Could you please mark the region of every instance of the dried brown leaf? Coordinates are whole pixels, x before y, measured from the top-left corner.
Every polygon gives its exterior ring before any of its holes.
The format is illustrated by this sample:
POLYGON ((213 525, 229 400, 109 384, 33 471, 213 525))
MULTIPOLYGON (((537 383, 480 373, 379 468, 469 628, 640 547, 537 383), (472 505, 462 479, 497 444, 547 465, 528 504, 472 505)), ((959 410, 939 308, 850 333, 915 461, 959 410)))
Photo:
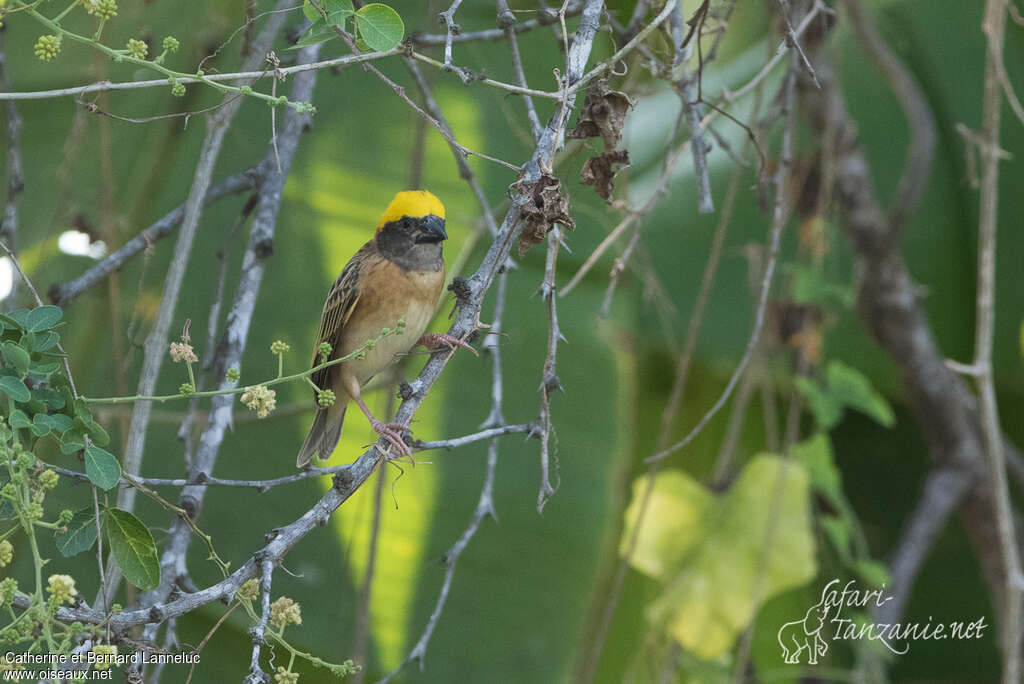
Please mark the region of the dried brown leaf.
POLYGON ((523 256, 533 244, 540 244, 556 223, 570 230, 575 229, 575 223, 569 214, 569 201, 567 196, 562 193, 561 180, 549 174, 543 174, 531 189, 532 201, 527 203, 523 210, 524 226, 519 239, 519 255, 523 256))
POLYGON ((628 150, 618 150, 590 158, 583 165, 580 175, 582 184, 594 186, 597 193, 605 200, 609 200, 614 186, 614 178, 617 172, 622 168, 630 165, 628 150))
POLYGON ((606 151, 614 150, 621 139, 621 133, 627 113, 635 104, 632 98, 623 92, 612 90, 603 78, 592 82, 587 91, 583 108, 578 122, 575 128, 566 135, 570 138, 584 138, 599 137, 603 139, 606 151))

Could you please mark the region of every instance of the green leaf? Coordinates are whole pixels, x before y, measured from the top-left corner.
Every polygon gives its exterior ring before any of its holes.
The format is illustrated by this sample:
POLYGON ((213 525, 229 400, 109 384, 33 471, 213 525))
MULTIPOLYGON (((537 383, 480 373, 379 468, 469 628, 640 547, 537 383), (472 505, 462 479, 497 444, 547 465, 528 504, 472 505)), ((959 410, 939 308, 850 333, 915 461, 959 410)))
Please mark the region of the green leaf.
POLYGON ((67 455, 74 454, 85 449, 84 436, 76 429, 66 429, 61 436, 61 444, 60 449, 62 454, 67 455))
POLYGON ((2 346, 3 354, 5 360, 20 372, 25 373, 31 365, 30 353, 14 342, 4 342, 2 346))
POLYGON ((892 427, 895 422, 893 410, 885 398, 874 389, 867 378, 860 371, 839 361, 831 361, 828 365, 826 372, 829 391, 841 404, 859 410, 886 427, 892 427))
POLYGON ((160 584, 160 569, 155 541, 149 529, 133 514, 118 508, 111 508, 107 510, 105 529, 108 542, 112 553, 126 580, 137 587, 144 590, 152 589, 160 584))
POLYGON ((322 21, 310 27, 297 43, 288 49, 295 50, 324 42, 338 37, 336 33, 331 29, 325 29, 322 21))
POLYGON ((306 18, 310 21, 315 23, 322 18, 320 13, 312 4, 309 0, 304 0, 302 11, 306 18))
POLYGON ((51 305, 46 305, 32 309, 27 315, 25 328, 31 332, 38 332, 52 327, 60 321, 63 315, 63 310, 59 307, 51 305))
POLYGON ((790 456, 807 470, 812 487, 823 495, 833 507, 843 510, 845 506, 840 472, 835 463, 830 439, 824 432, 818 432, 810 438, 791 447, 790 456))
MULTIPOLYGON (((706 491, 686 473, 665 471, 657 476, 652 502, 643 526, 653 525, 657 533, 641 531, 634 559, 646 564, 657 557, 665 591, 648 609, 648 620, 662 627, 686 649, 703 660, 714 660, 724 655, 749 623, 760 603, 786 590, 807 583, 817 573, 808 492, 808 475, 800 464, 764 453, 753 458, 727 493, 715 496, 706 491), (654 548, 641 547, 647 540, 656 543, 654 548), (669 519, 662 514, 679 516, 669 519)), ((625 516, 635 522, 646 482, 640 481, 634 485, 634 496, 625 516)), ((628 523, 623 536, 628 539, 632 531, 628 523)))
MULTIPOLYGON (((321 0, 317 3, 325 10, 327 17, 327 24, 338 26, 344 28, 344 23, 347 18, 353 14, 355 10, 352 0, 321 0)), ((309 0, 304 0, 303 13, 309 21, 315 24, 322 21, 324 17, 321 13, 309 0)))
POLYGON ((27 332, 20 336, 19 345, 30 353, 36 350, 36 335, 32 332, 27 332))
POLYGON ((403 40, 405 28, 404 24, 399 14, 389 6, 379 3, 371 3, 360 8, 355 14, 355 23, 359 36, 372 50, 383 51, 391 50, 403 40))
POLYGON ((837 425, 842 416, 843 406, 829 393, 820 389, 816 382, 807 377, 796 377, 795 383, 796 388, 805 398, 820 428, 824 430, 828 430, 837 425))
POLYGON ((30 367, 29 373, 35 376, 39 376, 46 379, 47 377, 60 369, 60 364, 57 362, 49 362, 51 363, 39 364, 35 364, 30 367))
POLYGON ((21 379, 8 375, 0 377, 0 391, 6 394, 15 401, 22 402, 26 402, 31 399, 31 395, 25 383, 21 379))
POLYGON ((327 23, 331 26, 337 26, 343 29, 346 21, 355 11, 354 5, 352 0, 325 0, 323 5, 327 13, 327 23))
POLYGON ((0 319, 8 326, 14 329, 23 330, 25 329, 28 312, 26 309, 20 309, 9 312, 8 314, 0 314, 0 319))
POLYGON ((105 490, 113 489, 119 482, 121 471, 120 464, 114 456, 105 450, 94 444, 90 444, 85 447, 85 456, 86 474, 92 483, 105 490))
POLYGON ((32 425, 32 421, 24 412, 19 409, 12 410, 12 412, 8 420, 11 427, 16 428, 27 428, 32 425))
POLYGON ((57 346, 60 340, 60 335, 53 331, 45 331, 38 336, 35 346, 35 350, 39 352, 46 351, 57 346))
POLYGON ((79 398, 74 400, 74 412, 76 417, 92 419, 92 413, 88 403, 84 399, 79 398))
POLYGON ((33 398, 38 400, 44 404, 48 409, 58 410, 62 409, 66 404, 62 394, 49 388, 41 387, 32 391, 33 398))
POLYGON ((85 422, 85 427, 90 438, 99 446, 104 447, 108 445, 110 441, 109 433, 96 421, 91 419, 85 422))
POLYGON ((798 265, 790 269, 792 273, 792 297, 794 302, 800 304, 827 303, 836 302, 847 307, 852 307, 854 302, 853 292, 849 286, 831 282, 827 280, 822 272, 805 266, 798 265))
POLYGON ((51 431, 51 425, 47 418, 46 414, 37 413, 33 417, 31 428, 32 433, 37 437, 41 437, 47 434, 51 431))
POLYGON ((60 436, 73 426, 73 420, 64 414, 52 414, 48 416, 53 430, 60 436))
POLYGON ((97 526, 93 507, 88 507, 76 511, 72 519, 67 525, 66 531, 55 533, 55 540, 58 551, 65 557, 70 557, 90 549, 97 540, 97 526))
POLYGON ((882 563, 868 559, 863 559, 857 561, 854 565, 854 569, 862 581, 871 586, 880 588, 889 583, 889 576, 887 567, 882 563))

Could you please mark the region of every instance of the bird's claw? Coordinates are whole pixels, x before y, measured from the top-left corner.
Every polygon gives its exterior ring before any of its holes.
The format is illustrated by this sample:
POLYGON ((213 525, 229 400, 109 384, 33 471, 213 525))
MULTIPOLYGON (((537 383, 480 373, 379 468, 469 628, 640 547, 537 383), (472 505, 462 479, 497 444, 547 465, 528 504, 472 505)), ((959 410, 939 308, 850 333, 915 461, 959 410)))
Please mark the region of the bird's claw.
POLYGON ((477 350, 460 338, 444 333, 432 333, 422 335, 414 346, 421 345, 432 351, 437 351, 442 347, 446 347, 450 350, 454 351, 457 347, 461 347, 470 351, 475 355, 479 355, 477 350))
POLYGON ((396 458, 412 458, 412 448, 403 440, 403 434, 409 431, 408 426, 398 422, 384 423, 378 421, 374 421, 371 426, 374 431, 389 444, 389 449, 385 456, 389 461, 396 458))

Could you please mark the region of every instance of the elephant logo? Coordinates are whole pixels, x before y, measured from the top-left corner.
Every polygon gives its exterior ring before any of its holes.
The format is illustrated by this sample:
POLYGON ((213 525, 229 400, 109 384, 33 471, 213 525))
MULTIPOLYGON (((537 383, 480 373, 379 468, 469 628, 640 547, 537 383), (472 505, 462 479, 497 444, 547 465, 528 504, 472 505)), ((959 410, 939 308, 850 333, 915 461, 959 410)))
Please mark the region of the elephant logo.
POLYGON ((784 662, 788 664, 799 664, 801 653, 806 650, 809 664, 813 665, 817 664, 819 656, 823 656, 827 652, 828 644, 820 635, 825 625, 830 606, 826 606, 824 596, 821 601, 810 608, 803 619, 785 623, 779 630, 777 636, 778 642, 781 647, 784 662))

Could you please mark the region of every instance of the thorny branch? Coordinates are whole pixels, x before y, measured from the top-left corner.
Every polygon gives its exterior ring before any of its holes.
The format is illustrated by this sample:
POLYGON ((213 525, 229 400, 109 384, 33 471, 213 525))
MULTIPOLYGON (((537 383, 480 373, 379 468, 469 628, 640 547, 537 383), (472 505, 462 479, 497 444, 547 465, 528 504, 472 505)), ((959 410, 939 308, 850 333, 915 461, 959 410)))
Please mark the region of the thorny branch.
POLYGON ((250 668, 247 676, 244 681, 248 684, 261 684, 269 680, 269 676, 263 671, 260 665, 260 656, 261 648, 265 643, 266 630, 270 615, 270 597, 274 564, 273 560, 265 559, 260 562, 261 577, 260 590, 261 603, 260 618, 258 623, 251 631, 253 647, 250 662, 250 668))
MULTIPOLYGON (((302 132, 309 123, 309 115, 287 110, 277 145, 282 171, 275 172, 278 156, 270 145, 261 163, 265 167, 247 247, 243 257, 241 277, 210 372, 223 390, 233 384, 224 377, 228 368, 240 368, 267 260, 273 251, 273 243, 284 184, 290 170, 302 132)), ((218 395, 211 400, 210 419, 199 440, 199 446, 188 468, 188 481, 206 479, 213 470, 220 447, 231 424, 234 399, 233 395, 218 395)), ((161 586, 143 597, 142 605, 152 605, 168 596, 173 587, 189 576, 186 561, 191 534, 188 526, 179 518, 172 523, 161 561, 161 586)), ((184 487, 181 496, 181 506, 194 519, 198 517, 207 489, 202 485, 184 487)), ((295 77, 291 92, 296 98, 311 99, 317 71, 310 71, 295 77)), ((314 60, 318 54, 319 45, 300 50, 299 60, 314 60)))
MULTIPOLYGON (((182 223, 174 255, 167 273, 161 305, 153 328, 147 338, 137 394, 147 396, 153 393, 167 350, 170 329, 205 199, 225 135, 241 103, 241 99, 227 96, 223 107, 209 117, 207 130, 187 202, 184 209, 182 223)), ((139 474, 152 405, 149 401, 135 404, 123 455, 123 470, 132 477, 139 474)), ((277 12, 270 16, 254 44, 254 53, 246 61, 247 71, 262 62, 274 38, 284 24, 285 14, 277 12)), ((118 499, 118 506, 131 512, 135 499, 135 489, 129 488, 120 491, 118 499)), ((108 563, 106 595, 111 595, 121 577, 114 563, 108 563)), ((291 5, 290 0, 278 0, 274 9, 281 10, 291 5)))
POLYGON ((561 242, 561 229, 556 226, 549 233, 544 275, 540 290, 542 299, 547 309, 548 327, 547 351, 543 367, 540 390, 541 394, 541 404, 539 420, 539 427, 541 442, 540 462, 541 468, 541 479, 537 503, 537 513, 542 513, 546 503, 555 493, 557 485, 552 485, 550 473, 550 464, 551 440, 553 431, 550 405, 551 394, 562 388, 556 372, 558 342, 563 340, 558 321, 555 274, 558 253, 561 242))
MULTIPOLYGON (((509 253, 517 235, 523 207, 534 199, 528 187, 540 179, 543 168, 550 168, 553 157, 563 139, 565 125, 575 97, 572 87, 583 77, 603 8, 602 0, 587 0, 567 58, 566 90, 553 115, 543 130, 530 160, 524 165, 522 179, 493 241, 478 269, 465 283, 465 294, 448 334, 463 338, 478 328, 481 305, 494 280, 506 267, 509 253)), ((241 584, 259 574, 267 563, 276 564, 303 537, 318 526, 326 524, 331 514, 366 480, 383 458, 380 445, 375 445, 347 467, 334 475, 334 485, 318 502, 296 521, 274 531, 266 545, 225 579, 212 586, 194 592, 174 594, 151 605, 128 609, 110 617, 107 623, 115 634, 133 625, 156 624, 184 614, 213 601, 232 597, 241 584)), ((409 384, 408 392, 395 418, 400 421, 409 421, 443 370, 453 352, 442 351, 432 354, 416 380, 409 384)), ((83 604, 77 607, 61 607, 55 616, 62 621, 78 620, 93 623, 102 622, 107 616, 83 604)), ((460 538, 459 554, 473 532, 460 538)), ((492 448, 488 463, 496 462, 496 453, 492 448)), ((24 608, 26 599, 17 597, 15 603, 24 608)), ((486 487, 480 500, 486 503, 488 495, 486 487)), ((478 506, 479 511, 491 508, 478 506)), ((213 411, 211 421, 218 415, 213 411)))

